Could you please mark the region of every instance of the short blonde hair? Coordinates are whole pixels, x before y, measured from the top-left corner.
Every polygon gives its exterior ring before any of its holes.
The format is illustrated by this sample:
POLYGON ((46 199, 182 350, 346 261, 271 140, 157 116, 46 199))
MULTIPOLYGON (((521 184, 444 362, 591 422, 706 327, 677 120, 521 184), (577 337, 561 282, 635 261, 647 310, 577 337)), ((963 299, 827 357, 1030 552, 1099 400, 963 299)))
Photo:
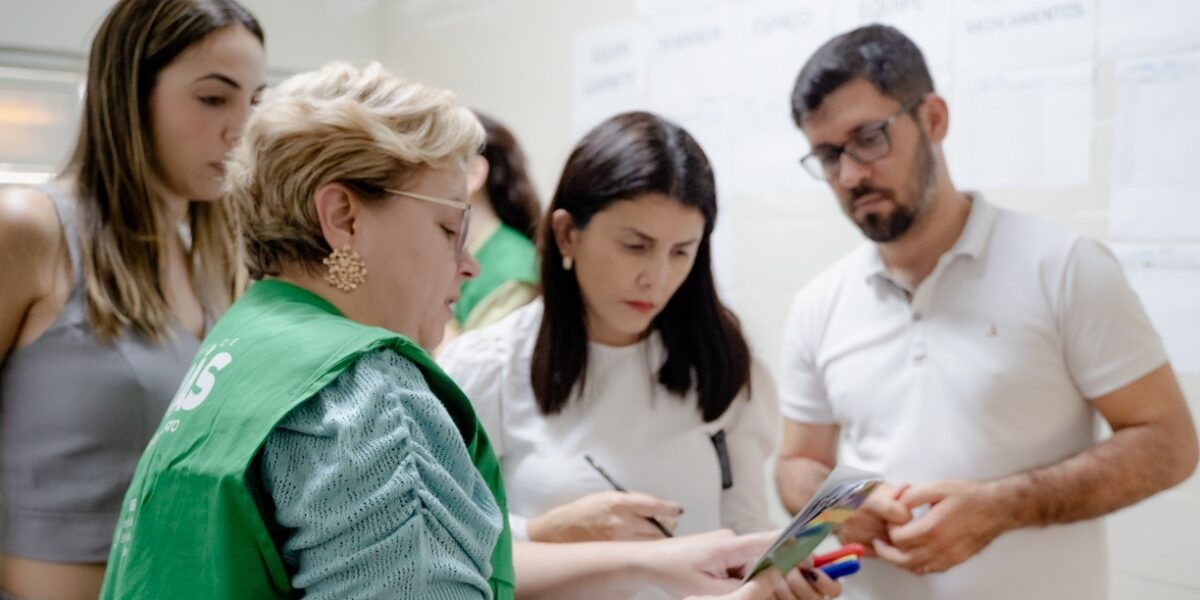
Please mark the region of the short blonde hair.
POLYGON ((317 70, 296 75, 266 93, 250 119, 228 165, 227 192, 241 225, 250 276, 278 275, 285 264, 315 270, 331 251, 322 234, 313 201, 317 189, 331 182, 341 182, 367 198, 383 196, 382 188, 398 184, 430 165, 448 159, 465 158, 479 151, 485 139, 484 129, 470 110, 458 104, 452 93, 399 78, 375 63, 360 68, 346 63, 332 63, 317 70))

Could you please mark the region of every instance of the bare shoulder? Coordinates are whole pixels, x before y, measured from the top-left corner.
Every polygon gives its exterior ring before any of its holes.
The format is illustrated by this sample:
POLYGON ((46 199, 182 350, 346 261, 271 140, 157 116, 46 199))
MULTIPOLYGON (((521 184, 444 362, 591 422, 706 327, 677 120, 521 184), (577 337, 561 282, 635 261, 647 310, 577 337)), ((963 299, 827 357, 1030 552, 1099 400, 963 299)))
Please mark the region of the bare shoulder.
POLYGON ((32 187, 0 187, 0 273, 4 273, 0 278, 8 290, 14 290, 13 285, 35 286, 40 277, 50 270, 59 254, 62 243, 61 226, 52 199, 44 192, 32 187))
POLYGON ((42 190, 21 186, 0 186, 0 248, 15 250, 14 246, 26 246, 31 243, 39 245, 57 245, 61 237, 61 228, 52 199, 42 190))
POLYGON ((40 190, 16 187, 0 187, 0 290, 5 290, 0 295, 0 360, 30 332, 31 311, 55 290, 54 284, 60 271, 56 262, 62 260, 63 238, 59 221, 52 199, 40 190))

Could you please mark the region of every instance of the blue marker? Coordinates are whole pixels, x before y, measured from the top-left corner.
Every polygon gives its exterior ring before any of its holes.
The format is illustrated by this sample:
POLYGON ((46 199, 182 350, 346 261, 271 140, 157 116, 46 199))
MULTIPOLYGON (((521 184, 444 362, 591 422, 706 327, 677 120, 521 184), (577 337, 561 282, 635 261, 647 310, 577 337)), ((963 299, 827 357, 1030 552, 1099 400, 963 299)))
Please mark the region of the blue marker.
POLYGON ((826 565, 819 569, 832 579, 836 579, 856 573, 860 570, 860 562, 855 559, 846 559, 826 565))

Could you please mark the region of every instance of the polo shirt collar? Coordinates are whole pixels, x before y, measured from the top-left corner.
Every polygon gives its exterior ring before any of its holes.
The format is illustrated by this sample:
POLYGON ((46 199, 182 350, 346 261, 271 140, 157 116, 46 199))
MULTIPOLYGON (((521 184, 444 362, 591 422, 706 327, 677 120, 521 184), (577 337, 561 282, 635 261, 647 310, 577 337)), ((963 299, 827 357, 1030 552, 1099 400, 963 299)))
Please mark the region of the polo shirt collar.
MULTIPOLYGON (((963 230, 953 246, 939 258, 939 263, 950 261, 959 256, 966 256, 976 260, 982 256, 986 248, 997 217, 997 209, 986 202, 978 192, 966 192, 966 196, 971 203, 971 208, 963 230)), ((869 283, 877 279, 893 282, 876 244, 869 244, 865 256, 866 261, 864 273, 865 279, 869 283)))

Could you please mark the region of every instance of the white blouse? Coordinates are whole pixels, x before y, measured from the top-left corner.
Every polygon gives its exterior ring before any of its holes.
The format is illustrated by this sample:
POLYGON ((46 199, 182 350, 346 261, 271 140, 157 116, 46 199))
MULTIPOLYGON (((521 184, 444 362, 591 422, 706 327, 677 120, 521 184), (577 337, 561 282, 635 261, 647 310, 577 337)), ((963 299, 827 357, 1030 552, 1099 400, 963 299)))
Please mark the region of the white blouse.
POLYGON ((439 362, 470 398, 501 462, 514 538, 527 540, 527 520, 586 495, 613 489, 583 458, 586 453, 627 489, 678 502, 684 509, 675 532, 681 536, 726 527, 742 533, 771 529, 766 500, 765 467, 778 439, 779 417, 775 385, 761 362, 753 361, 750 400, 744 390, 720 418, 708 424, 702 421, 694 390, 681 398, 657 382, 656 374, 664 359, 664 348, 657 334, 630 346, 614 347, 589 342, 586 383, 581 396, 578 385, 561 414, 544 416, 537 406, 530 380, 531 356, 544 310, 540 298, 494 325, 461 335, 439 355, 439 362), (724 429, 733 486, 723 490, 721 468, 711 436, 724 429))

